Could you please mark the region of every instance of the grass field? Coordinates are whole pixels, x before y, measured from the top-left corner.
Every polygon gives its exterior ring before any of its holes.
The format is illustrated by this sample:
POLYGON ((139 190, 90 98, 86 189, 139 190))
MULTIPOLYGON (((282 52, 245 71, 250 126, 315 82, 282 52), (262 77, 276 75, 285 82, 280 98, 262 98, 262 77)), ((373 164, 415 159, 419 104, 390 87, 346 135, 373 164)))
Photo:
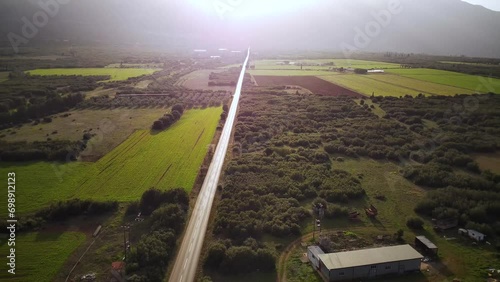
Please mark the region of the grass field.
POLYGON ((476 154, 472 155, 474 159, 478 164, 482 171, 483 170, 489 170, 494 173, 499 174, 500 174, 500 153, 496 152, 498 153, 482 154, 476 154))
POLYGON ((26 71, 32 75, 71 75, 92 76, 109 75, 112 77, 108 80, 104 81, 105 82, 126 80, 128 78, 151 74, 161 69, 153 69, 131 68, 70 68, 66 69, 39 69, 26 71))
POLYGON ((346 74, 348 75, 342 75, 320 76, 320 78, 333 83, 340 85, 344 87, 365 95, 371 96, 373 92, 376 96, 393 96, 397 97, 407 95, 417 96, 421 91, 414 90, 397 85, 388 84, 388 83, 369 78, 369 75, 364 76, 362 75, 346 74))
POLYGON ((347 74, 343 75, 321 76, 320 78, 343 86, 354 90, 365 95, 370 95, 373 93, 376 95, 389 96, 393 96, 397 97, 409 94, 410 95, 415 96, 421 93, 425 95, 444 95, 467 94, 475 93, 471 90, 435 83, 429 82, 402 76, 389 74, 359 75, 347 74))
MULTIPOLYGON (((189 191, 193 186, 198 172, 215 132, 222 110, 221 108, 210 108, 202 110, 188 110, 179 121, 168 130, 158 133, 152 133, 148 130, 140 130, 135 132, 126 141, 95 163, 79 162, 60 164, 42 162, 30 163, 0 163, 1 178, 5 183, 7 172, 16 172, 16 201, 17 214, 32 212, 54 201, 72 198, 127 201, 137 200, 145 190, 154 187, 165 190, 170 188, 181 187, 189 191)), ((1 204, 6 207, 6 193, 1 198, 1 204)), ((0 210, 0 216, 6 216, 6 210, 0 210)))
POLYGON ((229 86, 208 86, 210 72, 221 72, 221 70, 216 70, 210 69, 208 70, 200 70, 194 71, 180 78, 176 83, 176 85, 186 87, 192 89, 204 89, 217 91, 218 90, 234 91, 235 87, 229 86))
POLYGON ((332 72, 324 70, 303 70, 297 69, 285 70, 287 69, 281 70, 273 70, 267 69, 269 70, 252 70, 246 71, 249 73, 256 76, 331 76, 336 74, 332 72))
POLYGON ((137 63, 139 64, 131 64, 127 63, 123 64, 117 63, 113 63, 115 64, 111 64, 104 67, 107 68, 122 68, 120 67, 129 68, 143 68, 147 69, 152 68, 160 68, 164 65, 161 63, 157 63, 143 64, 137 63))
POLYGON ((474 66, 491 67, 500 67, 500 64, 489 64, 481 63, 465 62, 447 61, 440 61, 440 63, 450 64, 461 65, 470 65, 474 66))
POLYGON ((5 262, 8 260, 4 257, 8 254, 9 247, 3 239, 0 248, 2 255, 3 266, 0 275, 0 280, 5 281, 52 281, 68 257, 85 239, 85 234, 75 232, 55 233, 44 233, 40 232, 36 233, 19 234, 16 238, 16 269, 15 276, 7 272, 5 262))
POLYGON ((478 76, 470 75, 447 71, 428 69, 390 69, 392 70, 387 70, 387 72, 403 76, 429 82, 457 87, 471 90, 480 93, 487 93, 489 92, 500 93, 500 79, 482 77, 478 76))
MULTIPOLYGON (((305 59, 290 60, 288 61, 296 63, 292 65, 282 65, 276 64, 286 61, 285 60, 259 60, 251 62, 251 65, 255 65, 255 70, 300 70, 300 63, 315 64, 320 64, 334 62, 335 66, 308 65, 310 66, 303 65, 303 69, 316 70, 327 70, 332 67, 356 68, 373 69, 371 68, 380 69, 391 69, 400 68, 400 65, 391 63, 372 61, 359 60, 339 59, 305 59)), ((239 63, 222 67, 223 68, 240 67, 239 63)))
POLYGON ((139 82, 134 86, 137 88, 142 89, 146 89, 149 85, 150 84, 154 81, 152 80, 144 80, 139 82))
POLYGON ((93 97, 97 97, 107 95, 112 98, 115 94, 116 95, 117 90, 113 88, 105 89, 103 87, 99 87, 94 90, 86 92, 85 95, 85 99, 89 99, 93 97))
MULTIPOLYGON (((322 59, 312 60, 307 59, 303 60, 288 60, 296 63, 293 65, 278 65, 277 63, 285 61, 283 60, 260 60, 252 62, 252 65, 255 65, 256 70, 284 69, 289 70, 300 70, 300 63, 313 64, 320 64, 334 62, 335 67, 354 68, 373 69, 371 68, 381 69, 398 68, 401 66, 399 64, 387 63, 383 62, 371 61, 360 60, 338 59, 322 59)), ((328 70, 331 66, 303 66, 303 69, 322 70, 328 70)))
POLYGON ((136 130, 149 129, 153 122, 165 113, 167 109, 114 109, 112 110, 76 110, 68 112, 70 116, 64 117, 60 114, 54 116, 52 123, 43 123, 36 125, 26 124, 16 130, 16 134, 9 134, 7 130, 1 130, 0 135, 6 135, 0 139, 9 142, 16 141, 25 141, 29 142, 46 140, 47 138, 74 141, 81 140, 85 130, 90 130, 97 135, 89 141, 88 147, 81 155, 83 160, 96 160, 104 155, 124 141, 136 130), (56 130, 57 134, 53 134, 56 130))
POLYGON ((0 83, 4 81, 8 80, 9 74, 9 72, 0 72, 0 83))

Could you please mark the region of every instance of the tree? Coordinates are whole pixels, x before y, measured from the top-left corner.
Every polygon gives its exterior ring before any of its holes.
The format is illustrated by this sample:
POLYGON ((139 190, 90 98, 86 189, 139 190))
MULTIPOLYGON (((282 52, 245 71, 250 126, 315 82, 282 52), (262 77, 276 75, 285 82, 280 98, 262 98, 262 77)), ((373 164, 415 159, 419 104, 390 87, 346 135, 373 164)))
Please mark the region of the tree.
POLYGON ((367 70, 365 69, 356 68, 354 71, 355 74, 367 74, 367 70))
POLYGON ((208 254, 205 260, 205 264, 206 266, 214 269, 218 269, 220 265, 225 258, 227 249, 225 245, 219 242, 218 242, 211 245, 208 251, 208 254))
POLYGON ((181 116, 181 113, 175 110, 173 112, 172 110, 172 115, 174 118, 174 120, 179 120, 181 116))
POLYGON ((167 230, 172 229, 176 234, 180 233, 184 224, 185 213, 178 205, 174 204, 168 204, 170 205, 160 207, 151 214, 151 221, 153 222, 151 226, 151 230, 167 230))
POLYGON ((184 111, 184 106, 181 104, 177 104, 172 107, 172 112, 175 111, 179 112, 181 115, 184 111))
POLYGON ((424 224, 423 220, 417 217, 410 217, 412 218, 408 218, 406 224, 409 228, 414 229, 422 229, 424 224))
POLYGON ((160 120, 158 120, 154 122, 152 128, 155 130, 162 130, 164 129, 164 125, 162 121, 160 120))

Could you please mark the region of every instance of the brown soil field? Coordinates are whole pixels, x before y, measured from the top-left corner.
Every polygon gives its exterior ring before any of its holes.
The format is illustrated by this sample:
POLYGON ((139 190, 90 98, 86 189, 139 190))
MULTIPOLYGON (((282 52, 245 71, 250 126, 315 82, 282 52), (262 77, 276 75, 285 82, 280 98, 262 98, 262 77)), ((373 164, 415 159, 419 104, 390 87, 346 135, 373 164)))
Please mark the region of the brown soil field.
POLYGON ((363 95, 346 88, 340 86, 321 79, 317 77, 313 76, 254 76, 259 86, 279 86, 294 85, 302 87, 307 89, 316 94, 332 96, 340 96, 344 95, 347 96, 362 97, 363 95))

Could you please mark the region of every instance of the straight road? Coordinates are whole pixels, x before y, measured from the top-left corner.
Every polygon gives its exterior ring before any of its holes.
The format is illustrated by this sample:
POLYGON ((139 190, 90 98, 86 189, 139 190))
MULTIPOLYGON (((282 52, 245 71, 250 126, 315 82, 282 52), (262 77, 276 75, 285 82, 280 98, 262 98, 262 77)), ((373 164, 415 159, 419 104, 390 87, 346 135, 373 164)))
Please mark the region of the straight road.
POLYGON ((232 103, 218 144, 212 160, 200 191, 180 248, 169 280, 171 282, 190 282, 194 281, 195 276, 203 243, 212 206, 219 179, 226 154, 234 123, 241 93, 243 80, 250 54, 250 47, 249 49, 239 77, 232 103))

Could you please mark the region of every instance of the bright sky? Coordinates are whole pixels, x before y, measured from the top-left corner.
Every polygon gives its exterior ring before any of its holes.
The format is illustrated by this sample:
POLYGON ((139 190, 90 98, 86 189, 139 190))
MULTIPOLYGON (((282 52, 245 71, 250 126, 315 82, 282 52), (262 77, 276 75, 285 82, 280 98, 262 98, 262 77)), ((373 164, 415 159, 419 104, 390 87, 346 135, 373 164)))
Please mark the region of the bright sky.
POLYGON ((491 10, 498 11, 500 11, 500 1, 498 0, 464 0, 462 1, 468 2, 472 4, 479 5, 481 5, 491 10))

